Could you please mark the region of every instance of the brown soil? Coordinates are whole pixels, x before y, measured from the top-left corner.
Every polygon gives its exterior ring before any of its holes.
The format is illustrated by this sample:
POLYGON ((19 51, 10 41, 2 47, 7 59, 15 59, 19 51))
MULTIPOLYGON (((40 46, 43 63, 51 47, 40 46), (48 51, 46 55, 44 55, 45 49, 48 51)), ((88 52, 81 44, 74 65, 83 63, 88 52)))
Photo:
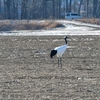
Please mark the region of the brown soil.
POLYGON ((52 49, 56 46, 58 46, 64 44, 63 36, 50 36, 38 37, 34 36, 28 37, 21 37, 1 36, 0 39, 0 99, 3 100, 56 100, 100 100, 100 36, 69 36, 70 38, 68 41, 69 46, 71 46, 71 47, 67 49, 67 50, 63 56, 63 68, 58 68, 57 61, 57 56, 52 59, 49 57, 51 49, 52 49))

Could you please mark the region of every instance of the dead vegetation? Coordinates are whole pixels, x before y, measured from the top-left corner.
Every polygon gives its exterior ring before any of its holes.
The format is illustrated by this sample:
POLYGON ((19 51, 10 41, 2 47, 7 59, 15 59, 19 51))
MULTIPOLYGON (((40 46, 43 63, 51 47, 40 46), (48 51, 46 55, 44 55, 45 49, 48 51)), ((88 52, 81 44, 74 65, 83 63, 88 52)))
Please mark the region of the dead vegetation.
POLYGON ((6 31, 19 30, 33 30, 46 29, 55 28, 59 27, 63 27, 64 26, 60 23, 53 21, 49 20, 51 21, 42 21, 44 22, 40 21, 26 21, 28 20, 25 21, 21 20, 23 21, 18 20, 20 21, 1 21, 0 24, 0 31, 6 31))
MULTIPOLYGON (((1 20, 0 23, 0 31, 5 31, 20 30, 33 30, 48 29, 61 27, 65 27, 64 26, 62 23, 58 22, 57 22, 54 20, 45 20, 39 21, 41 20, 37 21, 39 20, 1 20)), ((89 23, 93 24, 100 25, 100 19, 91 18, 89 19, 90 18, 87 18, 83 19, 79 19, 75 21, 80 21, 85 23, 89 23)))
POLYGON ((82 19, 78 19, 78 21, 82 21, 81 22, 93 24, 100 25, 100 19, 94 18, 84 18, 82 19))

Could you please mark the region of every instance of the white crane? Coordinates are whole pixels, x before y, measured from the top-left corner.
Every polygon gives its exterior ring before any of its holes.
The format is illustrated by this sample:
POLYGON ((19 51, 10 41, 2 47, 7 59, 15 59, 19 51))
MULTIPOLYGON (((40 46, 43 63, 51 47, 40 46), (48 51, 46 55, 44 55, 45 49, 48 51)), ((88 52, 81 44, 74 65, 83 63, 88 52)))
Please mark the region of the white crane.
POLYGON ((67 40, 68 37, 67 36, 65 37, 64 38, 66 44, 55 48, 54 50, 51 50, 50 57, 53 58, 53 56, 57 55, 58 59, 58 68, 61 63, 61 69, 62 67, 62 56, 66 50, 68 45, 67 40))

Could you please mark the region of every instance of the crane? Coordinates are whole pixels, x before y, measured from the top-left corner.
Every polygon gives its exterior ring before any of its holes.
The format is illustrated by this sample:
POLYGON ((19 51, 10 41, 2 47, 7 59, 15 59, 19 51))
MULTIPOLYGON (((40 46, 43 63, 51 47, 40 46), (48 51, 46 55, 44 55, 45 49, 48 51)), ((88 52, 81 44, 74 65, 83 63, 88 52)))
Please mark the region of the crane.
POLYGON ((57 55, 58 59, 58 67, 59 67, 61 63, 61 69, 62 67, 62 56, 66 50, 68 45, 67 38, 69 37, 65 36, 64 38, 65 42, 65 45, 64 45, 57 47, 55 47, 52 51, 51 49, 50 57, 53 58, 53 56, 57 55))

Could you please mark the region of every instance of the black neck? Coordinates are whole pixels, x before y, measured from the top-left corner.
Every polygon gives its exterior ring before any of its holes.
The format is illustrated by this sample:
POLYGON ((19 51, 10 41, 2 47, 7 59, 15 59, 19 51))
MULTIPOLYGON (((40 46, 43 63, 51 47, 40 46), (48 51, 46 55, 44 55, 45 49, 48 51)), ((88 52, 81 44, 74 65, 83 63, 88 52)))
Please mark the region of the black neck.
POLYGON ((65 42, 67 45, 67 39, 65 37, 65 42))

